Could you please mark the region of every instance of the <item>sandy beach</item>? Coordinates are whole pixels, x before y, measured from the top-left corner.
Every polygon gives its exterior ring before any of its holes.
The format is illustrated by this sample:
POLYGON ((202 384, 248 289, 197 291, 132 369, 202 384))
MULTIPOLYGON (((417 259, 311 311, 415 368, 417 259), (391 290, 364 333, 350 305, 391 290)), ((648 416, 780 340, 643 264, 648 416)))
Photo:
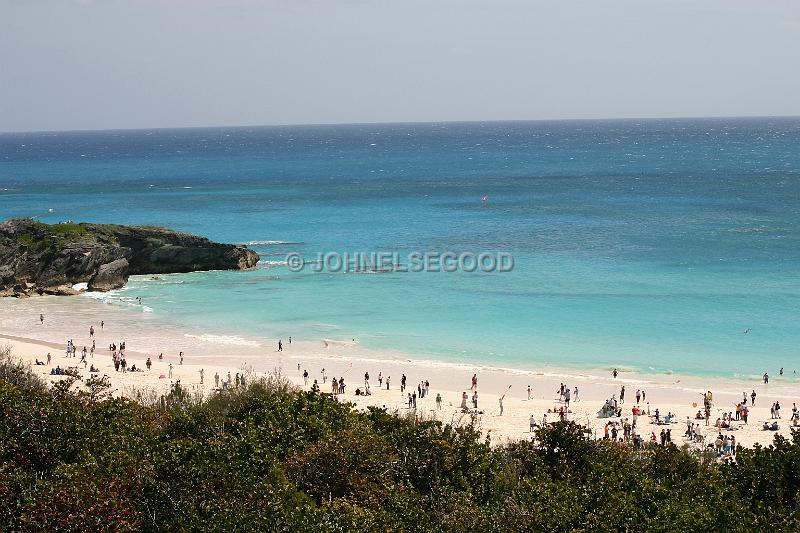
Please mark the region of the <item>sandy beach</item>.
POLYGON ((727 412, 733 412, 743 393, 755 390, 758 396, 747 423, 733 422, 734 430, 722 430, 742 445, 769 444, 776 432, 762 430, 762 422, 770 420, 770 406, 777 400, 781 405, 780 434, 790 435, 789 423, 796 384, 792 379, 773 379, 767 385, 751 380, 727 380, 674 375, 642 375, 623 370, 617 377, 599 375, 597 371, 555 370, 538 371, 413 360, 398 354, 378 354, 365 350, 356 343, 330 340, 283 339, 283 351, 277 351, 277 338, 272 344, 208 335, 187 335, 194 343, 165 342, 154 351, 153 333, 129 320, 130 315, 112 306, 104 306, 100 316, 87 300, 78 297, 49 306, 44 325, 39 323, 37 313, 25 318, 25 334, 19 334, 19 318, 7 306, 0 309, 0 345, 9 343, 13 356, 27 363, 48 382, 56 378, 50 375, 51 367, 77 367, 83 376, 89 376, 88 366, 79 363, 81 349, 95 341, 97 350, 87 363, 96 367, 99 375, 108 375, 115 396, 135 397, 139 392, 152 397, 167 393, 176 380, 191 391, 206 395, 214 393, 216 374, 221 384, 238 372, 251 378, 278 371, 300 388, 311 388, 315 379, 323 392, 330 392, 332 378, 344 378, 347 390, 339 399, 354 403, 359 409, 376 406, 403 414, 409 413, 408 393, 416 392, 418 383, 429 381, 429 394, 417 400, 416 415, 458 425, 472 421, 496 443, 531 438, 530 420, 554 422, 559 417, 554 411, 565 405, 558 399, 561 382, 573 391, 567 418, 591 428, 598 439, 603 437, 608 421, 631 422, 636 390, 644 391, 636 432, 647 440, 669 427, 674 443, 690 442, 684 436, 687 418, 698 424, 707 444, 714 441, 719 431, 713 424, 727 412), (135 364, 142 372, 115 371, 108 345, 125 341, 128 366, 135 364), (599 418, 597 412, 609 397, 619 399, 622 386, 626 390, 620 418, 599 418), (709 426, 694 416, 702 407, 702 394, 710 390, 714 395, 709 426), (476 389, 478 393, 477 414, 465 414, 460 407, 463 392, 467 392, 469 408, 476 389), (675 414, 670 425, 657 425, 651 420, 657 408, 661 416, 675 414), (78 357, 66 357, 66 341, 72 339, 78 350, 78 357), (355 389, 365 390, 364 376, 368 371, 371 396, 356 396, 355 389), (35 365, 35 360, 44 361, 50 352, 52 365, 35 365), (401 376, 406 374, 407 390, 401 393, 401 376), (470 388, 473 374, 478 378, 477 389, 470 388), (147 357, 152 361, 151 371, 144 368, 147 357), (94 326, 96 336, 89 338, 89 326, 94 326), (435 397, 441 395, 441 408, 437 408, 435 397), (182 365, 177 354, 186 352, 182 365), (502 416, 499 399, 503 397, 502 416))

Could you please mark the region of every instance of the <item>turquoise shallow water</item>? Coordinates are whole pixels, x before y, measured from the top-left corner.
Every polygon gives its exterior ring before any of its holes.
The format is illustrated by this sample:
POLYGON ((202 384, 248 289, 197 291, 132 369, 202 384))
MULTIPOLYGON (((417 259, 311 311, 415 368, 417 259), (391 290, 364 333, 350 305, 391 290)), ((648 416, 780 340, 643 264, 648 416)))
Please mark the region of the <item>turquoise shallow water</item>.
POLYGON ((72 220, 163 225, 230 242, 282 242, 251 246, 264 255, 258 271, 216 272, 168 276, 162 284, 135 278, 123 294, 142 297, 156 320, 219 332, 270 337, 356 339, 365 347, 400 350, 413 356, 500 365, 624 366, 637 369, 723 375, 752 374, 799 366, 800 256, 800 119, 734 119, 323 126, 17 134, 0 134, 0 216, 36 216, 45 221, 72 220), (515 269, 507 273, 293 273, 281 263, 289 252, 313 259, 318 252, 381 252, 505 252, 514 255, 515 269))

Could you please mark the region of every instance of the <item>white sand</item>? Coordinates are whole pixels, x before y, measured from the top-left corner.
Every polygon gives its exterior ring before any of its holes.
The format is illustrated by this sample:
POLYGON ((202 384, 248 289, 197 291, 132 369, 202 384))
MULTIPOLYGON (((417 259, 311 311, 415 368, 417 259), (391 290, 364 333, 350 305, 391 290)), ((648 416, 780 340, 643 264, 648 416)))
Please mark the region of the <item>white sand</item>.
MULTIPOLYGON (((309 387, 316 378, 323 392, 330 392, 331 378, 344 376, 347 386, 343 399, 363 408, 372 405, 407 413, 406 393, 400 393, 400 377, 405 372, 410 393, 421 380, 430 380, 430 395, 418 401, 417 415, 450 423, 466 423, 470 419, 459 410, 462 391, 468 391, 471 400, 470 379, 475 372, 478 376, 479 408, 484 412, 475 419, 482 431, 490 433, 493 443, 530 438, 529 419, 532 414, 539 421, 548 409, 562 406, 557 400, 560 382, 580 389, 579 400, 573 398, 568 419, 593 428, 597 437, 602 437, 607 419, 599 419, 596 414, 605 400, 626 387, 623 418, 630 418, 636 389, 644 389, 648 403, 640 404, 645 410, 675 413, 677 423, 671 424, 673 442, 683 444, 686 416, 693 416, 702 405, 702 391, 711 390, 715 394, 710 427, 701 426, 707 442, 712 442, 718 432, 712 425, 724 410, 733 412, 744 391, 755 389, 758 395, 755 408, 751 408, 749 424, 735 423, 739 430, 729 432, 741 445, 770 444, 775 433, 761 430, 761 422, 770 419, 770 405, 778 399, 781 404, 780 434, 788 435, 792 404, 797 398, 797 383, 788 379, 773 380, 767 385, 756 382, 659 375, 647 376, 626 372, 616 378, 565 371, 536 372, 420 361, 369 352, 354 344, 319 340, 285 343, 283 352, 246 343, 237 350, 245 356, 225 357, 232 338, 209 337, 203 341, 206 349, 202 355, 187 353, 183 366, 179 364, 178 353, 183 346, 163 346, 164 360, 158 361, 158 353, 139 353, 136 346, 152 345, 152 335, 147 337, 135 326, 115 323, 118 311, 106 307, 102 315, 107 324, 115 324, 100 330, 100 316, 92 321, 96 331, 96 353, 88 362, 110 378, 115 395, 133 397, 136 390, 165 394, 176 379, 191 390, 211 394, 214 384, 214 374, 219 373, 221 382, 240 371, 258 375, 277 370, 301 387, 309 387), (107 345, 126 339, 128 363, 144 369, 146 357, 150 356, 154 367, 148 372, 115 372, 107 345), (372 396, 355 397, 355 389, 364 387, 364 374, 369 371, 372 396), (391 389, 378 388, 378 373, 391 377, 391 389), (443 409, 436 410, 435 399, 437 392, 443 396, 443 409), (503 416, 499 414, 498 397, 505 393, 503 416), (305 369, 310 373, 309 383, 304 386, 302 374, 305 369), (532 387, 532 400, 527 399, 527 385, 532 387), (205 372, 204 384, 200 384, 200 368, 205 372), (168 377, 170 363, 174 366, 172 380, 168 377), (323 385, 322 368, 329 378, 323 385)), ((2 326, 10 318, 8 309, 0 307, 0 344, 9 343, 14 356, 28 363, 49 382, 55 379, 49 375, 51 367, 77 366, 85 377, 89 371, 79 364, 81 347, 91 345, 87 325, 80 331, 65 331, 31 324, 24 336, 7 335, 2 326), (66 358, 65 351, 66 338, 73 338, 79 350, 78 357, 66 358), (45 360, 49 351, 52 357, 51 366, 33 366, 34 359, 45 360)), ((637 432, 646 438, 665 427, 651 424, 647 416, 641 416, 637 432)), ((556 421, 557 415, 548 413, 548 421, 556 421)))

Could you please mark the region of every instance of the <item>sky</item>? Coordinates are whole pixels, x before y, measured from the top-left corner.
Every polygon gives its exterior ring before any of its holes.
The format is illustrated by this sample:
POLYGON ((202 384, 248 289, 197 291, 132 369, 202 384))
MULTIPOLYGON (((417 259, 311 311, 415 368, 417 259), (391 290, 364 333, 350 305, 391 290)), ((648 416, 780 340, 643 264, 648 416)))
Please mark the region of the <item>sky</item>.
POLYGON ((322 123, 406 122, 588 118, 800 115, 800 1, 796 0, 483 0, 0 0, 0 131, 22 131, 322 123))

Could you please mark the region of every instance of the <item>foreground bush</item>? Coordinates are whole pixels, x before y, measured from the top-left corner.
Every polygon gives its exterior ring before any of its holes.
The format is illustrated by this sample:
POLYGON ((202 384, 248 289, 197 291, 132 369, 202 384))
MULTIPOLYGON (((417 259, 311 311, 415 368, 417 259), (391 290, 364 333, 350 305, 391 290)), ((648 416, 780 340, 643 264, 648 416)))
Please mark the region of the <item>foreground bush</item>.
POLYGON ((0 531, 574 531, 800 531, 800 434, 789 440, 777 437, 773 446, 740 451, 735 462, 719 465, 683 448, 652 446, 637 451, 607 442, 587 440, 582 427, 561 422, 538 432, 536 443, 522 442, 494 447, 475 430, 397 417, 375 408, 363 414, 319 394, 292 390, 279 380, 254 382, 247 388, 199 401, 178 393, 153 406, 91 394, 49 390, 16 369, 4 370, 15 382, 0 378, 0 531))

